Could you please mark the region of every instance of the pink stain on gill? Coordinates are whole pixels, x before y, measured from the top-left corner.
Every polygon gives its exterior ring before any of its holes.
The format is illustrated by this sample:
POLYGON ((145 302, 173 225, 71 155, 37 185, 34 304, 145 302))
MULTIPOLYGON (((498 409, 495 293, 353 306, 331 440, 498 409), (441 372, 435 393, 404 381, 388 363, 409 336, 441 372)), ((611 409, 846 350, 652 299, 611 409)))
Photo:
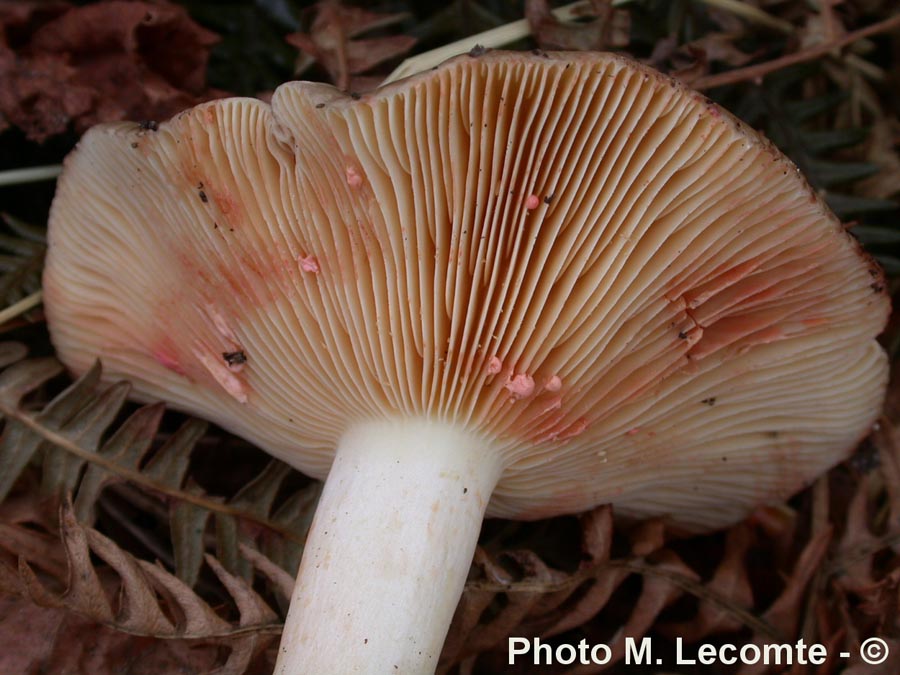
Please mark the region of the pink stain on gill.
POLYGON ((588 427, 588 421, 584 418, 580 418, 572 424, 558 435, 555 440, 567 440, 578 436, 584 432, 588 427))
POLYGON ((539 431, 537 437, 535 438, 536 442, 563 441, 576 437, 583 433, 588 427, 588 423, 586 418, 582 417, 572 422, 568 423, 561 418, 554 420, 552 424, 543 426, 539 431))
POLYGON ((502 361, 497 357, 493 355, 488 362, 486 370, 488 374, 493 375, 499 373, 502 369, 502 361))
POLYGON ((522 373, 514 376, 503 386, 512 394, 513 398, 518 399, 529 397, 534 392, 535 386, 534 380, 530 375, 522 373))
POLYGON ((556 375, 552 375, 545 384, 545 389, 550 392, 557 392, 561 390, 562 386, 562 381, 560 377, 556 375))
POLYGON ((320 272, 320 266, 316 257, 311 255, 304 257, 299 255, 297 260, 301 271, 316 274, 320 272))
POLYGON ((683 294, 688 307, 696 308, 718 293, 740 281, 758 269, 762 260, 758 257, 739 264, 724 271, 708 281, 683 294))
POLYGON ((362 177, 355 167, 351 166, 347 166, 345 169, 346 178, 348 186, 355 188, 361 186, 363 181, 362 177))
POLYGON ((181 376, 185 376, 186 372, 180 363, 177 358, 164 349, 159 349, 152 353, 153 358, 161 365, 167 369, 172 371, 181 376))
POLYGON ((758 344, 771 342, 780 338, 783 334, 778 324, 783 318, 778 308, 765 308, 756 311, 724 317, 705 329, 702 340, 698 341, 691 349, 690 356, 696 359, 700 359, 720 349, 749 338, 748 344, 758 344))
MULTIPOLYGON (((218 209, 223 215, 227 216, 238 211, 238 206, 237 202, 232 195, 227 189, 211 189, 212 198, 218 209)), ((233 221, 229 220, 230 224, 234 224, 233 221)))

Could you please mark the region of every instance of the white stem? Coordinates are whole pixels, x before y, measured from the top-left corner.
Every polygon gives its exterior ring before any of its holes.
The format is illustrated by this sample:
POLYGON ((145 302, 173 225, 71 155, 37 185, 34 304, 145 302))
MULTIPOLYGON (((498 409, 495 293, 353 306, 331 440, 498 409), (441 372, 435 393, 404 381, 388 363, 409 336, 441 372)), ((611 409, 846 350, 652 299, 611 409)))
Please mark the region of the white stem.
POLYGON ((501 461, 482 439, 448 424, 416 420, 412 421, 370 423, 355 428, 341 440, 308 537, 278 655, 275 675, 344 675, 349 673, 423 675, 434 673, 446 634, 468 573, 486 507, 501 472, 501 461))

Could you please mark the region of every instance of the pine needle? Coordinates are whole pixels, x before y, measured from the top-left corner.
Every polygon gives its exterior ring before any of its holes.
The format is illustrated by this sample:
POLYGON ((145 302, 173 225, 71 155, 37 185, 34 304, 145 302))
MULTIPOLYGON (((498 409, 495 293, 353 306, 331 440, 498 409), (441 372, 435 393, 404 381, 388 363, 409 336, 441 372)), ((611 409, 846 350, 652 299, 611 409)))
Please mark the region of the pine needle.
POLYGON ((13 319, 21 315, 40 304, 42 301, 42 291, 37 291, 0 311, 0 326, 13 319))
POLYGON ((52 180, 58 177, 62 171, 62 165, 49 165, 45 166, 14 169, 0 172, 0 186, 7 186, 52 180))

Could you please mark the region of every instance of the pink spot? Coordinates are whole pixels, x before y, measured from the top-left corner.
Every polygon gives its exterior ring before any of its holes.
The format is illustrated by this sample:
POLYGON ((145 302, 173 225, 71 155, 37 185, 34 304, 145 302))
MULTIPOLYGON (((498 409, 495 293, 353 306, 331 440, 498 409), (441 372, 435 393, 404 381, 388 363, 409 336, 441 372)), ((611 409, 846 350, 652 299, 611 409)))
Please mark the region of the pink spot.
POLYGON ((528 210, 534 210, 539 206, 540 202, 540 198, 535 194, 531 194, 526 198, 525 203, 525 208, 528 210))
POLYGON ((626 432, 625 436, 633 436, 639 433, 640 432, 640 428, 635 427, 626 432))
POLYGON ((502 369, 502 361, 498 357, 494 356, 490 358, 490 359, 487 365, 487 374, 493 375, 499 373, 502 369))
POLYGON ((534 392, 535 386, 533 378, 530 375, 522 373, 514 376, 504 385, 510 392, 514 398, 518 399, 528 397, 534 392))
POLYGON ((317 258, 313 255, 305 257, 299 255, 297 260, 301 271, 316 274, 320 272, 320 267, 317 258))
POLYGON ((227 215, 237 210, 237 203, 229 191, 225 190, 212 190, 212 197, 221 213, 227 215))
POLYGON ((351 187, 355 188, 361 186, 363 181, 362 177, 355 167, 351 166, 347 166, 345 169, 347 184, 351 187))
POLYGON ((549 378, 545 384, 545 389, 550 392, 556 392, 560 391, 562 387, 562 383, 561 379, 556 375, 554 375, 549 378))
POLYGON ((186 373, 182 366, 176 358, 163 351, 157 351, 153 353, 154 359, 162 366, 180 375, 184 376, 186 373))
POLYGON ((569 427, 563 431, 557 436, 556 440, 566 440, 578 436, 586 430, 588 426, 587 420, 584 417, 577 420, 569 427))

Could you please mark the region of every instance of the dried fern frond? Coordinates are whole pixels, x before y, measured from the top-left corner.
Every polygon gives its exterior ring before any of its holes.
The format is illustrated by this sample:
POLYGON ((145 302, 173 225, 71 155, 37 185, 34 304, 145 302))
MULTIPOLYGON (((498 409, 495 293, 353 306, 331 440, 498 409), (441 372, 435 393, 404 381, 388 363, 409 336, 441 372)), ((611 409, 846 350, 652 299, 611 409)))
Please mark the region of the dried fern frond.
POLYGON ((239 543, 256 546, 285 570, 295 571, 318 494, 318 483, 293 492, 273 507, 290 468, 275 460, 231 500, 208 495, 187 477, 192 451, 206 432, 206 423, 190 418, 162 444, 156 443, 164 411, 163 404, 144 405, 120 421, 130 386, 127 382, 101 384, 101 367, 99 363, 38 410, 23 406, 23 400, 62 372, 62 366, 53 358, 22 360, 24 349, 19 345, 0 346, 0 366, 10 365, 0 376, 0 413, 6 422, 0 442, 0 503, 5 499, 29 463, 40 463, 41 493, 58 497, 73 495, 75 513, 80 522, 93 523, 95 507, 105 488, 125 482, 168 506, 171 539, 177 575, 190 586, 196 582, 206 549, 204 534, 211 517, 214 521, 217 556, 230 571, 250 577, 250 565, 239 555, 239 543))
POLYGON ((1 214, 0 219, 0 306, 11 305, 24 297, 39 292, 41 285, 41 275, 46 247, 45 233, 43 229, 20 220, 9 214, 1 214))
MULTIPOLYGON (((54 589, 61 580, 36 571, 26 555, 19 554, 17 569, 0 558, 0 591, 21 595, 44 607, 63 608, 103 625, 131 634, 158 638, 196 640, 226 645, 231 649, 220 672, 236 675, 245 672, 251 661, 280 633, 281 625, 276 613, 245 580, 229 573, 213 556, 206 556, 206 562, 227 594, 238 619, 229 622, 183 582, 159 565, 135 558, 103 534, 78 522, 72 504, 64 503, 60 511, 60 534, 66 565, 63 590, 54 589), (102 567, 95 563, 93 557, 102 561, 102 567)), ((41 536, 34 528, 33 520, 21 538, 41 536)))
MULTIPOLYGON (((0 411, 6 420, 0 450, 0 591, 18 594, 44 606, 66 609, 115 629, 149 637, 211 642, 228 647, 221 671, 239 675, 259 659, 281 630, 281 617, 292 589, 292 569, 284 561, 297 559, 316 487, 280 494, 289 469, 274 462, 229 500, 207 495, 189 476, 190 455, 206 432, 204 423, 190 419, 160 443, 163 405, 148 405, 122 415, 128 383, 102 384, 100 365, 45 403, 40 395, 62 370, 54 359, 26 359, 22 345, 0 344, 0 411), (119 543, 89 526, 104 490, 111 486, 128 487, 159 499, 168 509, 176 571, 126 552, 119 543), (35 464, 44 498, 29 490, 10 497, 11 487, 35 464), (216 588, 199 591, 190 587, 204 567, 216 588), (46 508, 67 491, 75 496, 72 505, 63 499, 59 520, 46 508), (204 536, 212 519, 215 535, 204 536)), ((444 649, 441 672, 510 672, 505 638, 515 634, 572 645, 580 640, 611 645, 610 672, 624 672, 625 638, 684 639, 687 644, 713 639, 762 644, 817 639, 838 647, 856 646, 875 626, 896 620, 885 614, 884 594, 890 583, 878 554, 900 543, 899 435, 888 425, 876 439, 882 449, 882 466, 858 479, 849 514, 820 512, 811 528, 793 511, 763 512, 726 533, 682 542, 668 540, 660 523, 652 521, 627 530, 615 530, 611 507, 602 507, 574 520, 575 568, 558 564, 559 552, 532 546, 517 536, 530 530, 528 524, 514 524, 484 537, 444 649), (838 598, 859 609, 842 624, 828 621, 810 597, 827 604, 838 598), (865 506, 879 500, 887 506, 876 513, 865 506), (757 571, 761 559, 769 571, 763 582, 757 571)))

